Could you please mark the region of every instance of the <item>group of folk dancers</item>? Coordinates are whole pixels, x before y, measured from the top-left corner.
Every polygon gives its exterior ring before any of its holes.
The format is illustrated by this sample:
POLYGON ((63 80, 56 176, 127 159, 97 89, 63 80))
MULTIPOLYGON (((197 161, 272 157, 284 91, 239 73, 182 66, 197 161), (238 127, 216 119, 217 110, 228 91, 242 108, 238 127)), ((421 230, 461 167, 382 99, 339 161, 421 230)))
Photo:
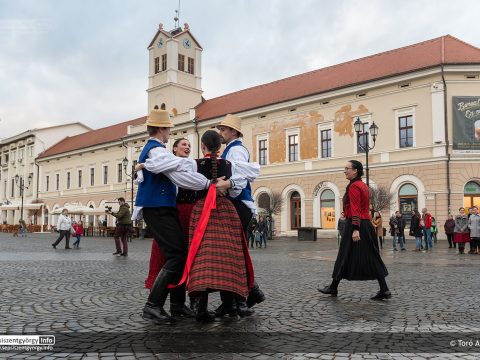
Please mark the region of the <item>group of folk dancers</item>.
MULTIPOLYGON (((135 169, 137 173, 138 191, 132 220, 144 219, 154 238, 151 255, 149 273, 144 285, 151 290, 143 311, 143 318, 158 323, 174 323, 176 317, 196 317, 197 321, 212 322, 216 316, 247 316, 253 313, 252 307, 266 299, 255 281, 253 267, 249 254, 245 234, 255 211, 250 184, 259 175, 259 165, 250 162, 249 153, 240 140, 242 136, 240 117, 228 114, 217 127, 219 132, 211 130, 204 133, 201 139, 203 158, 195 160, 189 158, 190 144, 185 138, 175 141, 172 153, 166 147, 173 125, 166 110, 153 109, 146 121, 149 138, 141 153, 135 169), (221 304, 213 313, 208 310, 208 293, 220 291, 221 304), (170 315, 163 307, 170 293, 170 315), (194 306, 190 308, 185 305, 187 291, 194 306), (227 144, 220 158, 219 151, 222 143, 227 144)), ((369 217, 369 190, 362 181, 363 167, 361 163, 351 159, 345 166, 344 173, 349 183, 342 203, 347 220, 332 277, 332 284, 318 291, 337 297, 340 280, 378 280, 381 290, 371 299, 382 300, 392 297, 385 280, 388 272, 380 256, 375 233, 369 217)))
POLYGON ((250 184, 259 175, 259 165, 249 162, 249 154, 239 138, 242 137, 240 118, 233 115, 227 115, 218 127, 219 133, 212 130, 205 132, 201 139, 201 149, 204 157, 196 160, 188 158, 190 147, 188 140, 180 139, 175 142, 172 153, 166 147, 172 125, 167 111, 154 109, 147 119, 147 130, 149 138, 141 153, 136 167, 138 187, 133 219, 144 219, 154 238, 146 287, 151 290, 143 311, 143 318, 158 323, 175 323, 175 317, 196 317, 197 321, 212 322, 216 316, 247 316, 253 313, 252 307, 266 298, 254 280, 254 273, 245 236, 246 231, 255 211, 250 184), (221 305, 213 312, 208 311, 208 293, 220 291, 221 305), (163 307, 170 293, 170 315, 163 307), (185 305, 187 291, 194 306, 190 308, 185 305), (220 158, 219 151, 223 142, 226 147, 220 158))

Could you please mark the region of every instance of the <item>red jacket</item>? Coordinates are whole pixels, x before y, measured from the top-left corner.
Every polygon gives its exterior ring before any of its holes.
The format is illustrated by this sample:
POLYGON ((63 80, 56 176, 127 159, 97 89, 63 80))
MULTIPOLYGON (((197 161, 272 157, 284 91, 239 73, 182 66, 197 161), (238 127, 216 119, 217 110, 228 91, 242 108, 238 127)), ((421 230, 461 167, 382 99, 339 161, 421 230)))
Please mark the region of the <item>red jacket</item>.
POLYGON ((77 223, 73 225, 73 227, 75 231, 76 235, 83 235, 83 226, 77 223))
POLYGON ((369 190, 366 184, 363 181, 359 180, 350 184, 348 191, 348 198, 344 205, 344 213, 346 217, 352 219, 352 225, 357 228, 360 224, 360 220, 365 219, 370 220, 369 205, 369 190))
POLYGON ((432 218, 431 214, 427 212, 422 218, 424 222, 424 228, 426 229, 430 229, 432 226, 432 218))

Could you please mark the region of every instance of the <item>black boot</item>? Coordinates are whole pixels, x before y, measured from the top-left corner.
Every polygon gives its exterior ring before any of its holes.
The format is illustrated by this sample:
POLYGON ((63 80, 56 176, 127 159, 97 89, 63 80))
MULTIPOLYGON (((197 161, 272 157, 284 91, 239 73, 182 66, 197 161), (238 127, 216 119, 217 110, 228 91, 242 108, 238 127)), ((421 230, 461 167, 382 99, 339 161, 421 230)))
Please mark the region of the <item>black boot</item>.
POLYGON ((177 287, 170 290, 170 310, 171 316, 176 317, 186 317, 191 318, 195 317, 195 313, 189 308, 185 304, 186 297, 186 293, 185 284, 177 287))
POLYGON ((146 320, 152 320, 157 323, 174 323, 175 321, 163 308, 164 305, 169 292, 168 285, 171 281, 173 277, 174 273, 166 269, 162 269, 158 275, 153 285, 147 302, 143 309, 143 315, 142 317, 146 320))
POLYGON ((224 315, 228 315, 231 317, 236 317, 237 315, 237 311, 235 306, 234 305, 234 294, 230 292, 226 291, 220 291, 220 295, 222 302, 222 303, 215 311, 215 316, 219 317, 223 317, 224 315))
POLYGON ((252 315, 254 312, 254 310, 248 307, 247 308, 246 299, 238 295, 236 295, 235 298, 236 306, 238 315, 241 317, 244 317, 252 315))
POLYGON ((212 313, 208 311, 208 294, 207 292, 203 292, 198 299, 198 310, 196 316, 196 320, 199 322, 213 322, 215 319, 215 314, 212 313))
POLYGON ((261 303, 265 300, 265 296, 263 292, 259 287, 256 281, 255 280, 254 285, 254 286, 250 291, 248 296, 246 302, 247 307, 250 308, 257 304, 261 303))
POLYGON ((371 300, 382 300, 391 298, 392 295, 391 294, 387 285, 384 277, 380 278, 378 278, 378 282, 380 286, 380 290, 375 296, 371 297, 371 300))
POLYGON ((340 281, 334 279, 330 285, 323 288, 319 288, 318 291, 324 294, 329 294, 333 297, 336 297, 338 294, 338 286, 340 281))

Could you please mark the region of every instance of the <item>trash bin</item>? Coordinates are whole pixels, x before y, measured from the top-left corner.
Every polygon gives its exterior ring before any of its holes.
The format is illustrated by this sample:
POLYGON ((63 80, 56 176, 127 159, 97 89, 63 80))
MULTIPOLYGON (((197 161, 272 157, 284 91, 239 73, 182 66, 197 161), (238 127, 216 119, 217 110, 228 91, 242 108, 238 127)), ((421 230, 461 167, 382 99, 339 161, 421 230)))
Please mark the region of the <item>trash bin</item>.
POLYGON ((298 241, 316 241, 317 239, 317 231, 316 233, 317 228, 315 227, 300 227, 302 228, 298 228, 298 241))

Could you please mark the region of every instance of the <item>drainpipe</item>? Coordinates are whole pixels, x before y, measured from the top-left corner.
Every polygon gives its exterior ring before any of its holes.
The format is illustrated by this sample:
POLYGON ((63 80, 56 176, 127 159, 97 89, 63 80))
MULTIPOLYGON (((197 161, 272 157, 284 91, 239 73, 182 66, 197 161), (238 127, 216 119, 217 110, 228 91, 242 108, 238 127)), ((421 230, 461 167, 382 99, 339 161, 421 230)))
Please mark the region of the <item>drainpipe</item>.
POLYGON ((200 158, 200 138, 198 128, 198 122, 197 117, 194 117, 192 121, 193 121, 195 128, 195 132, 197 136, 197 157, 200 158))
POLYGON ((444 65, 442 61, 441 68, 441 75, 444 88, 444 93, 443 91, 444 99, 444 116, 445 138, 445 146, 447 157, 446 163, 447 189, 447 202, 448 214, 452 213, 451 212, 451 188, 450 173, 450 169, 451 155, 449 151, 449 141, 448 124, 448 120, 447 115, 448 117, 447 102, 447 86, 444 74, 444 65))

